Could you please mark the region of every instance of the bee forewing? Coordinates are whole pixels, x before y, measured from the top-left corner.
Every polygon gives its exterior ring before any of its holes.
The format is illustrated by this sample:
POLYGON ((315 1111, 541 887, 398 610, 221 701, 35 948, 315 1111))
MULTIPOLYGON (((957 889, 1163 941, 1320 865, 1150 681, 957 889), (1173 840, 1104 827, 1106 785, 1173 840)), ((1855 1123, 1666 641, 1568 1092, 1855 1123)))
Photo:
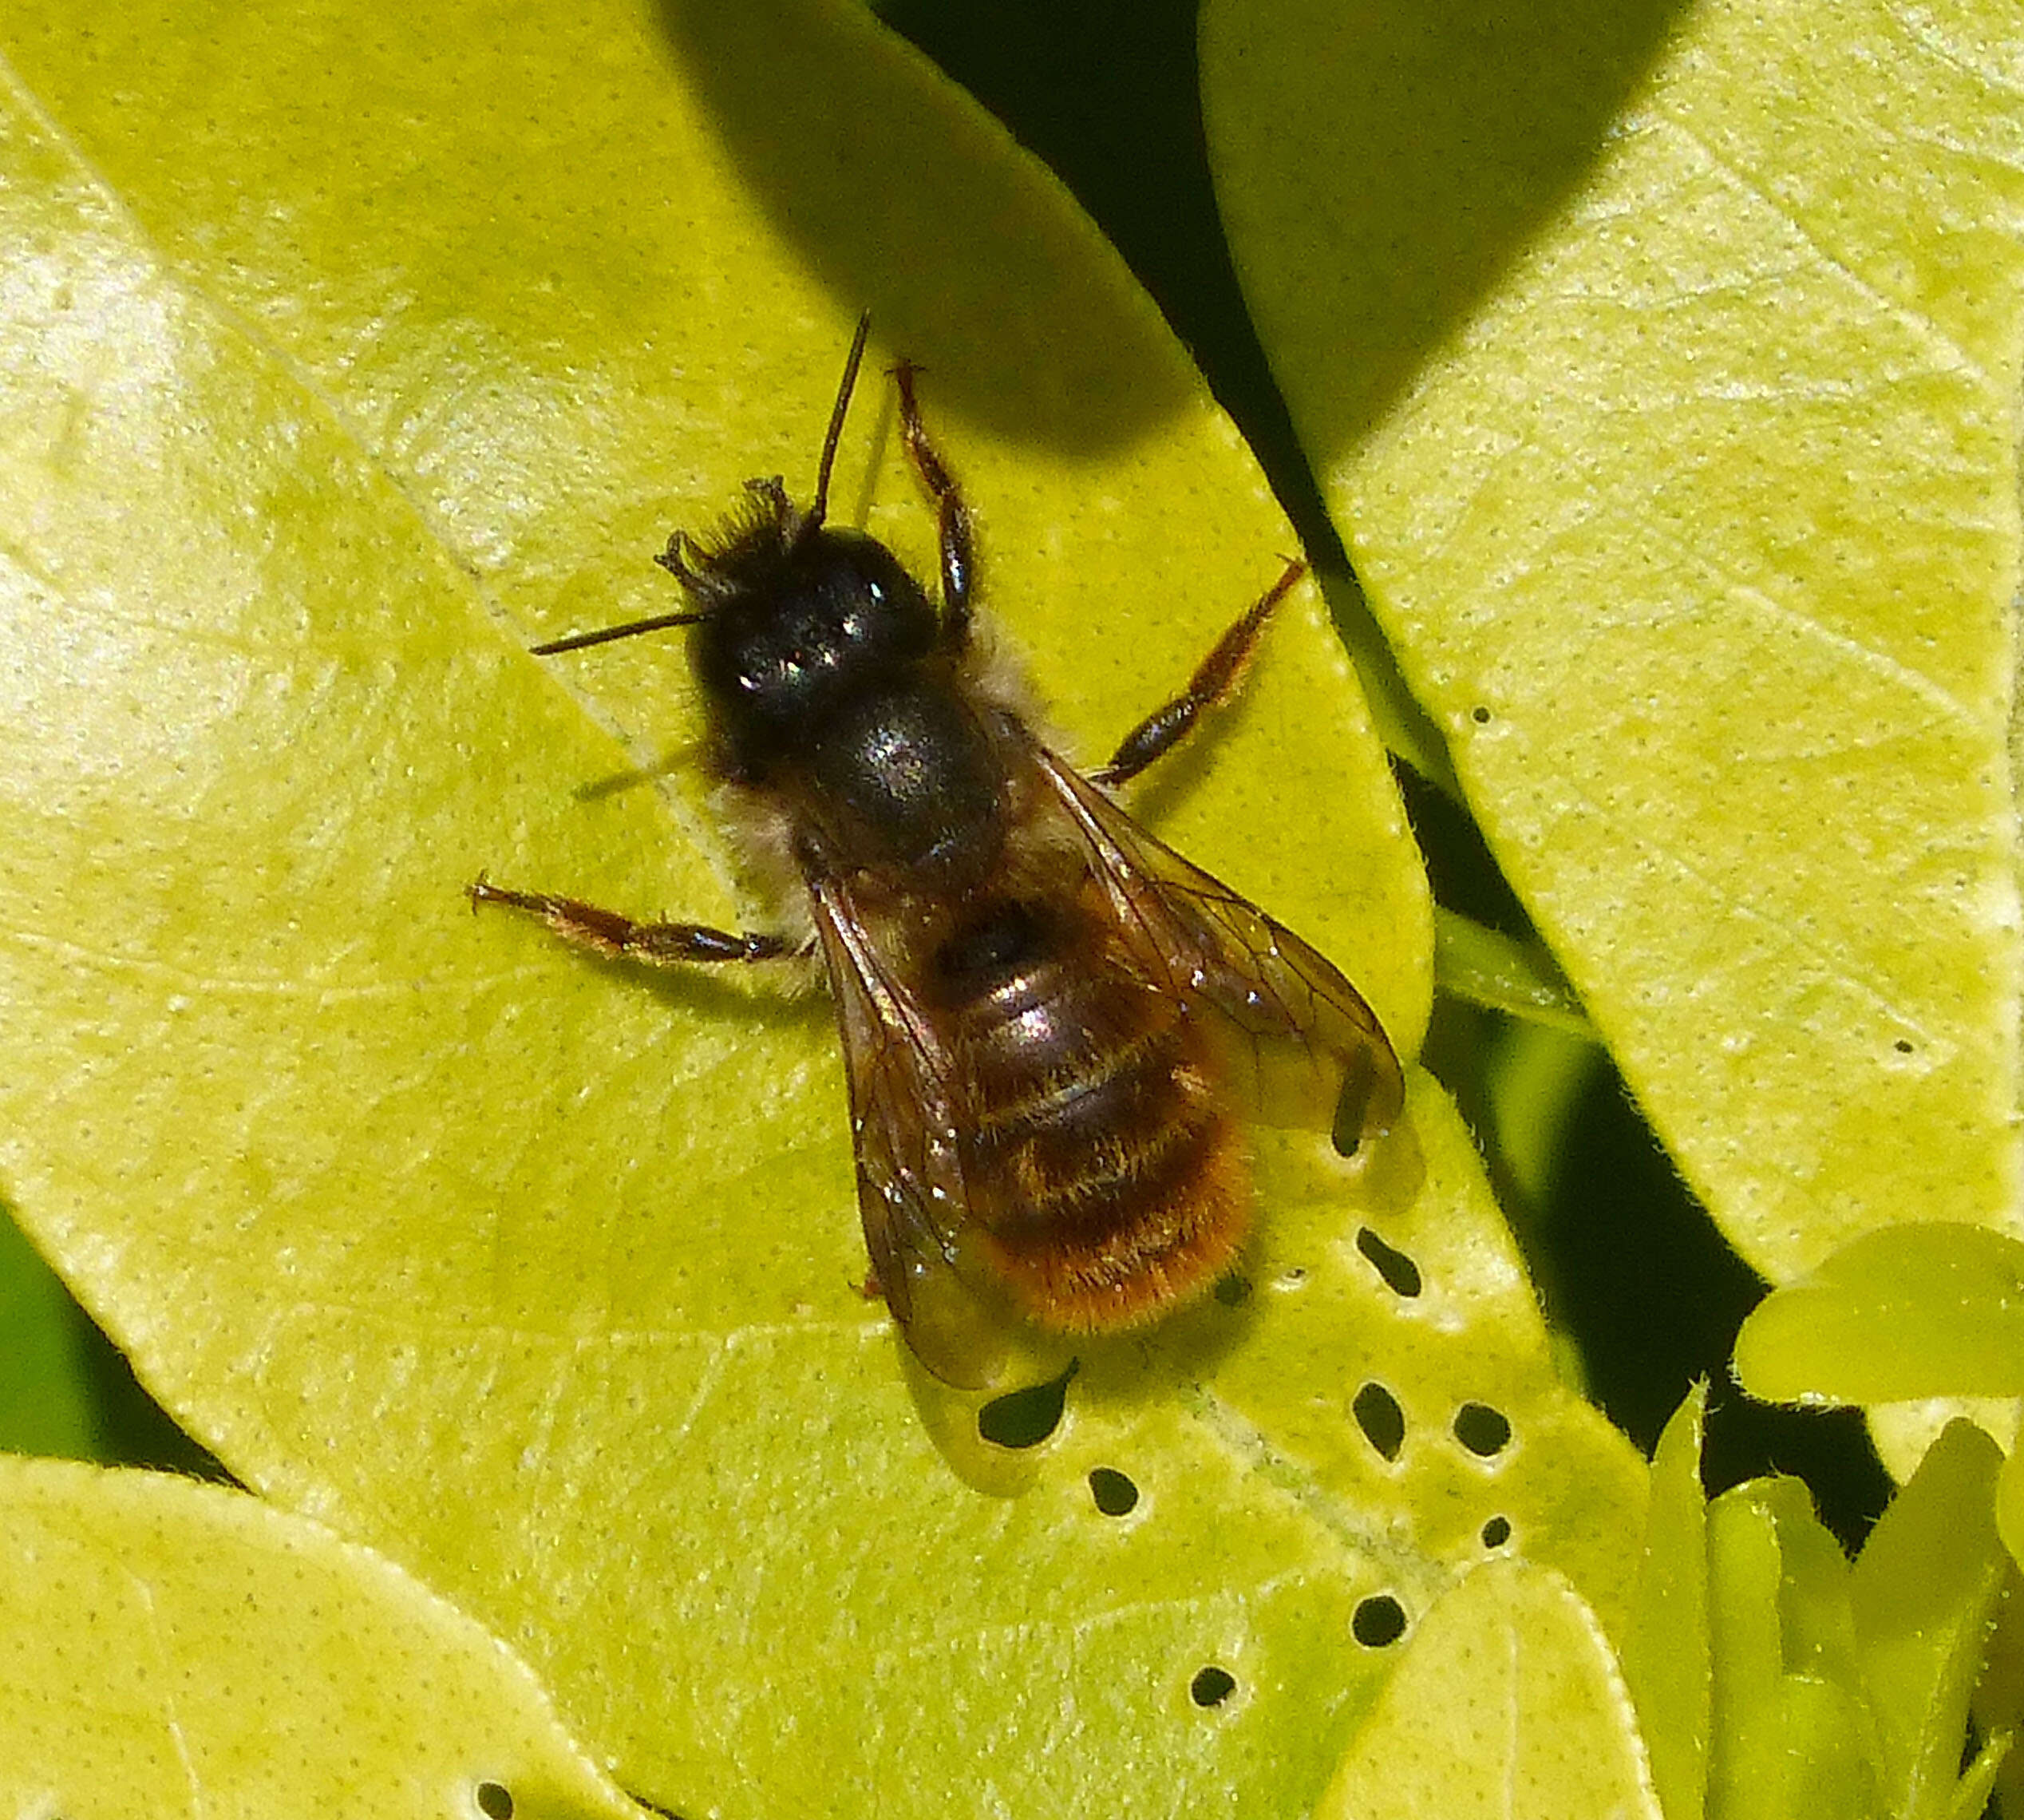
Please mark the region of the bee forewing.
POLYGON ((886 962, 856 912, 847 885, 831 880, 811 883, 811 898, 836 1009, 848 1088, 859 1205, 867 1248, 880 1289, 912 1351, 935 1376, 959 1388, 982 1388, 994 1383, 1003 1367, 1005 1316, 979 1285, 978 1265, 965 1269, 967 1204, 959 1153, 958 1098, 948 1056, 908 989, 886 962))
POLYGON ((1330 961, 1292 932, 1148 833, 1096 785, 1053 754, 1036 747, 1035 759, 1076 827, 1117 912, 1120 928, 1139 950, 1151 978, 1166 977, 1176 993, 1220 1014, 1232 1066, 1255 1094, 1255 1115, 1265 1124, 1326 1130, 1332 1125, 1346 1079, 1364 1141, 1381 1138, 1397 1121, 1405 1101, 1401 1068, 1381 1023, 1362 996, 1330 961))

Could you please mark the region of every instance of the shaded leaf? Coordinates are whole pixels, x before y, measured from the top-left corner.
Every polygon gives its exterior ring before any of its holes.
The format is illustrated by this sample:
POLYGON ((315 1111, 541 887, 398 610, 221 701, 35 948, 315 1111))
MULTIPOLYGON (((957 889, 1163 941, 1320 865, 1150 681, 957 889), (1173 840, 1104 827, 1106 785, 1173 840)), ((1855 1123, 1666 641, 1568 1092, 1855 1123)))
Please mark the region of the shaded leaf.
POLYGON ((1911 1820, 1942 1820, 1994 1771, 1994 1763, 1964 1778, 1961 1755, 1971 1695, 1979 1675, 2007 1561, 1995 1531, 1991 1500, 2002 1457, 1994 1442, 1971 1422, 1950 1424, 1873 1529, 1856 1563, 1849 1589, 1862 1672, 1876 1716, 1886 1810, 1911 1820))

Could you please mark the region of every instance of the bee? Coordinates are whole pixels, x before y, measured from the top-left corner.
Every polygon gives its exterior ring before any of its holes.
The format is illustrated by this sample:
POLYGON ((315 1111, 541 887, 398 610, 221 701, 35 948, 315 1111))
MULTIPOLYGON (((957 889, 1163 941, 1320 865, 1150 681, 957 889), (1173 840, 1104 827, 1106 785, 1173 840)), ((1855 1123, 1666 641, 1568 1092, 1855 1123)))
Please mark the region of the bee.
POLYGON ((1234 1268, 1252 1225, 1244 1120, 1328 1130, 1341 1107, 1365 1144, 1388 1131, 1402 1109, 1401 1070, 1381 1023, 1355 987, 1316 949, 1140 828, 1110 793, 1168 753, 1235 690, 1273 610, 1305 572, 1296 560, 1223 635, 1180 693, 1133 729, 1104 766, 1084 774, 1038 738, 975 633, 976 544, 968 503, 923 425, 912 366, 895 367, 902 441, 938 520, 939 603, 881 541, 826 521, 829 481, 869 330, 859 322, 822 445, 812 503, 797 506, 778 477, 749 481, 743 507, 711 542, 676 532, 657 560, 685 590, 682 608, 536 647, 549 655, 668 627, 686 627, 706 722, 706 763, 805 911, 803 933, 736 932, 686 923, 644 922, 568 897, 475 883, 471 900, 532 914, 571 943, 652 964, 756 963, 821 956, 841 1037, 870 1281, 925 1368, 956 1386, 993 1382, 990 1333, 1008 1320, 1069 1336, 1137 1327, 1198 1298, 1234 1268))

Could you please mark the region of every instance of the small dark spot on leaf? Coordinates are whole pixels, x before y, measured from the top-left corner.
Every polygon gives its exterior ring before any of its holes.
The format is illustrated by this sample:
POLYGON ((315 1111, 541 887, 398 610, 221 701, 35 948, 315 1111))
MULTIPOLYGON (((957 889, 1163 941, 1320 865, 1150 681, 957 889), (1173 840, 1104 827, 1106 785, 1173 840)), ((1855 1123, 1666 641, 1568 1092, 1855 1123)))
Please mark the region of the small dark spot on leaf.
POLYGON ((1487 1405, 1470 1402, 1461 1406, 1453 1421, 1453 1433, 1465 1448, 1480 1457, 1488 1458, 1497 1455, 1509 1444, 1512 1434, 1511 1423, 1501 1412, 1487 1405))
POLYGON ((1897 1053, 1907 1055, 1914 1053, 1914 1045, 1907 1039, 1900 1038, 1896 1041, 1893 1046, 1897 1053))
POLYGON ((982 1405, 977 1416, 978 1434, 986 1442, 1013 1450, 1034 1447, 1050 1437, 1059 1425, 1064 1412, 1066 1390, 1077 1367, 1073 1363, 1055 1379, 1006 1394, 982 1405))
POLYGON ((1106 1516, 1120 1517, 1128 1514, 1137 1506, 1140 1494, 1135 1482, 1125 1474, 1109 1467, 1098 1467, 1092 1470, 1087 1477, 1092 1496, 1098 1510, 1106 1516))
POLYGON ((1480 1533, 1483 1544, 1486 1549, 1499 1549, 1510 1540, 1512 1526, 1508 1518, 1500 1515, 1491 1517, 1484 1523, 1480 1533))
POLYGON ((1409 1256, 1390 1245, 1368 1228, 1359 1230, 1356 1242, 1358 1249, 1394 1293, 1404 1298, 1417 1297, 1423 1286, 1418 1267, 1409 1256))
POLYGON ((1191 1697, 1198 1707, 1207 1709, 1222 1704, 1235 1691, 1235 1679, 1222 1668, 1212 1664, 1203 1667, 1193 1677, 1190 1687, 1191 1697))
POLYGON ((1405 1629, 1405 1616, 1398 1601, 1390 1595, 1376 1595, 1360 1601, 1352 1617, 1352 1632, 1357 1641, 1366 1648, 1381 1648, 1397 1640, 1405 1629))
POLYGON ((1366 1382, 1357 1392, 1351 1405, 1354 1419, 1372 1446, 1388 1462, 1397 1460, 1405 1433, 1405 1414, 1395 1397, 1384 1387, 1374 1382, 1366 1382))
POLYGON ((486 1820, 513 1820, 516 1806, 509 1788, 499 1782, 485 1779, 477 1783, 473 1792, 475 1804, 486 1820))
POLYGON ((1476 725, 1484 725, 1489 723, 1492 718, 1492 710, 1486 706, 1478 705, 1471 710, 1471 718, 1476 725))
POLYGON ((1230 1272, 1218 1280, 1213 1290, 1214 1299, 1223 1307, 1232 1308, 1240 1307, 1250 1300, 1254 1292, 1253 1285, 1250 1279, 1239 1272, 1230 1272))

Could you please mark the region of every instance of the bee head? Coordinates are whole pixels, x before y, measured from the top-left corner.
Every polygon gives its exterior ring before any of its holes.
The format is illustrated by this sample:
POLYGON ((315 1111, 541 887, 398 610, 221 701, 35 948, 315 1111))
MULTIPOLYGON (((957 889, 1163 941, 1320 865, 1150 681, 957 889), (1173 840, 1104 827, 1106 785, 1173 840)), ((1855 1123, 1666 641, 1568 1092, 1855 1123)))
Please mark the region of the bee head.
POLYGON ((936 650, 941 635, 940 615, 919 584, 885 545, 866 533, 824 525, 816 511, 796 508, 778 478, 748 482, 748 503, 713 545, 703 545, 678 533, 658 560, 680 580, 695 604, 686 619, 698 627, 693 655, 696 674, 735 773, 761 772, 784 746, 805 742, 833 715, 840 704, 936 650))
POLYGON ((690 599, 688 607, 536 646, 536 655, 553 655, 678 625, 697 627, 694 659, 724 762, 731 774, 755 780, 816 739, 839 707, 937 649, 943 619, 923 590, 886 546, 864 532, 827 526, 827 498, 837 448, 868 335, 869 316, 860 318, 824 437, 813 497, 806 508, 796 505, 779 476, 747 481, 745 500, 714 540, 704 544, 678 532, 656 560, 679 580, 690 599))

